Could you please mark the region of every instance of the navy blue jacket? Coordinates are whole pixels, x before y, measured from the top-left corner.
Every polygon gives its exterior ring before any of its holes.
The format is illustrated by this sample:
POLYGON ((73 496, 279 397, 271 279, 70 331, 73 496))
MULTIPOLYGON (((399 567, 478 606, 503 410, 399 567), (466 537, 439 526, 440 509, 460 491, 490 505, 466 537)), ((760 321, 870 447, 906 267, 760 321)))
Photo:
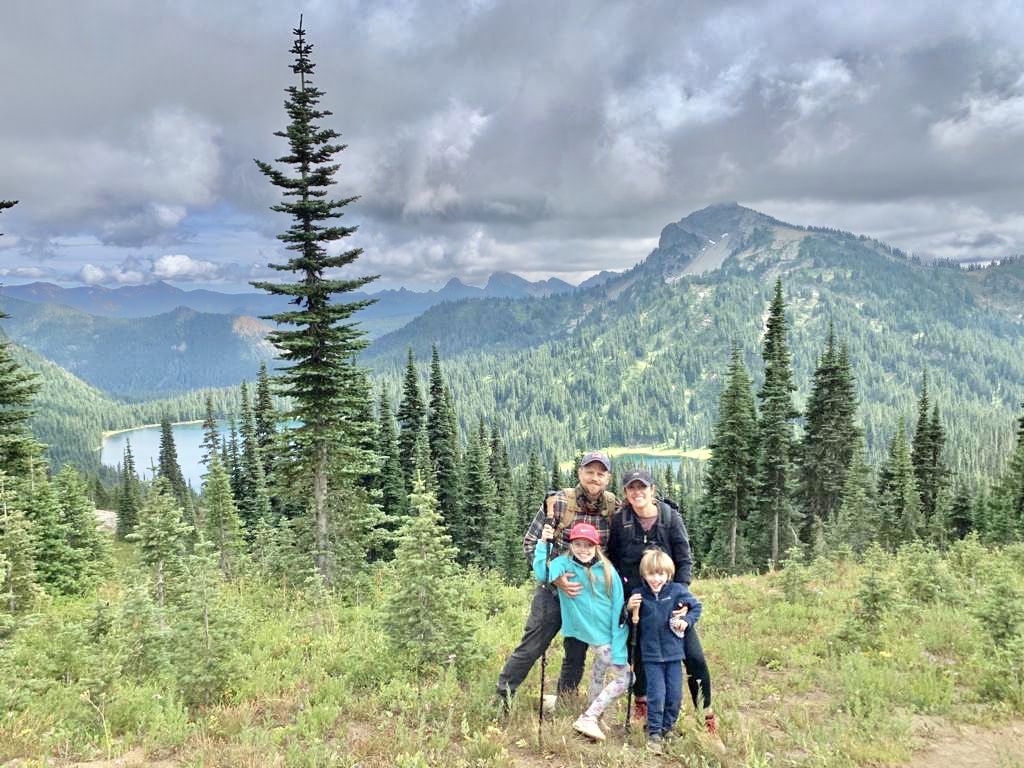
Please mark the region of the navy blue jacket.
POLYGON ((640 591, 642 598, 639 621, 639 641, 641 657, 645 663, 681 661, 685 658, 684 639, 676 635, 669 624, 673 611, 682 604, 688 606, 689 610, 685 617, 688 633, 701 615, 701 604, 693 594, 683 585, 677 582, 668 582, 662 587, 656 597, 646 582, 640 591))
POLYGON ((631 507, 627 503, 612 517, 609 535, 605 553, 623 579, 625 594, 630 595, 643 585, 639 575, 639 563, 645 551, 652 548, 658 548, 670 555, 675 565, 674 581, 686 585, 691 584, 692 560, 686 527, 679 512, 658 499, 659 516, 649 532, 644 531, 631 507))

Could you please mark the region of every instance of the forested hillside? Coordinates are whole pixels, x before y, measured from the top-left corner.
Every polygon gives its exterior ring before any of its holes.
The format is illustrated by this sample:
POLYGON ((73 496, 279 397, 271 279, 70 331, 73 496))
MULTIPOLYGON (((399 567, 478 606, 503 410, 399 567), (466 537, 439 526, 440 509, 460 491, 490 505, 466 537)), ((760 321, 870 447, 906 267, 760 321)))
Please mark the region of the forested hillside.
POLYGON ((114 396, 142 400, 182 393, 199 388, 237 385, 243 378, 254 378, 261 362, 274 357, 274 349, 264 338, 270 326, 257 318, 200 313, 185 308, 146 318, 124 319, 99 317, 66 307, 4 298, 0 303, 0 308, 9 315, 4 324, 6 334, 19 344, 36 352, 93 386, 114 396))
POLYGON ((589 445, 665 444, 695 448, 709 444, 731 343, 738 344, 756 383, 764 314, 775 278, 782 276, 791 320, 791 345, 798 406, 804 401, 831 322, 848 349, 870 456, 879 458, 901 416, 911 419, 923 372, 928 369, 932 397, 948 427, 952 464, 970 474, 994 469, 1012 448, 1005 425, 1012 421, 1024 389, 1024 285, 1019 262, 972 271, 920 263, 876 241, 840 232, 795 228, 735 205, 705 209, 665 229, 658 250, 632 270, 588 291, 540 300, 466 302, 435 307, 400 331, 374 342, 364 360, 394 383, 408 347, 422 360, 435 343, 445 363, 465 427, 483 418, 496 420, 516 458, 541 445, 562 456, 589 445))

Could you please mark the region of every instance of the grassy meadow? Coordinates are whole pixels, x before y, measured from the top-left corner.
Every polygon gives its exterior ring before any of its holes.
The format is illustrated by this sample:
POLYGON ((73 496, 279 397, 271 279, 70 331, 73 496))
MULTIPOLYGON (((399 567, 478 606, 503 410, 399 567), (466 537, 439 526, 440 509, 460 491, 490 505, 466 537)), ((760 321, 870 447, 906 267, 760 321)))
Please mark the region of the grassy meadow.
MULTIPOLYGON (((202 621, 179 624, 141 605, 133 549, 119 545, 109 579, 86 599, 40 601, 34 610, 0 625, 0 764, 11 766, 313 766, 511 768, 517 766, 874 766, 910 764, 951 736, 978 739, 994 756, 985 765, 1001 768, 1023 765, 1012 729, 1024 729, 1024 545, 991 552, 969 539, 941 555, 917 545, 895 554, 796 562, 764 576, 700 578, 692 586, 706 607, 699 625, 711 670, 725 754, 707 740, 689 702, 664 757, 646 753, 641 727, 623 733, 624 700, 609 716, 608 743, 595 746, 574 735, 570 725, 579 710, 562 702, 537 738, 538 664, 521 690, 509 718, 500 717, 493 696, 494 681, 505 657, 517 643, 527 610, 530 587, 512 587, 476 570, 459 575, 460 615, 474 635, 470 651, 440 667, 425 668, 391 649, 379 608, 399 582, 392 564, 371 569, 337 595, 310 584, 284 585, 253 571, 217 588, 202 621)), ((557 641, 548 657, 548 690, 553 690, 560 654, 557 641)))

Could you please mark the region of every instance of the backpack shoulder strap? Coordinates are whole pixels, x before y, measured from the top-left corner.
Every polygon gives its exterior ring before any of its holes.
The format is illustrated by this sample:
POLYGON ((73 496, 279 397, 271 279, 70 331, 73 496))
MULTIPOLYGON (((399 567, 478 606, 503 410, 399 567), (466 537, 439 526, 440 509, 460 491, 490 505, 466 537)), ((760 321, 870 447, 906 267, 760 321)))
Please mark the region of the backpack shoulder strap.
POLYGON ((556 525, 556 535, 566 528, 570 526, 579 508, 576 498, 575 488, 567 488, 560 491, 550 493, 546 500, 547 508, 549 517, 554 515, 556 501, 560 496, 564 498, 565 502, 565 506, 556 525))

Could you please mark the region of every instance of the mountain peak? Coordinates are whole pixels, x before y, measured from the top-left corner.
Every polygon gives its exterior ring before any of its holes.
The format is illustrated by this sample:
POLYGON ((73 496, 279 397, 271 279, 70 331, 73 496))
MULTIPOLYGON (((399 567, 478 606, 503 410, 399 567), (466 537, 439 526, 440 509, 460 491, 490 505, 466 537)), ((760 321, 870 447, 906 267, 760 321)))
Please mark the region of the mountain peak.
POLYGON ((706 239, 717 240, 724 234, 730 234, 734 237, 738 234, 748 234, 758 227, 767 226, 791 226, 772 217, 733 202, 712 205, 692 213, 679 221, 676 226, 706 239))

